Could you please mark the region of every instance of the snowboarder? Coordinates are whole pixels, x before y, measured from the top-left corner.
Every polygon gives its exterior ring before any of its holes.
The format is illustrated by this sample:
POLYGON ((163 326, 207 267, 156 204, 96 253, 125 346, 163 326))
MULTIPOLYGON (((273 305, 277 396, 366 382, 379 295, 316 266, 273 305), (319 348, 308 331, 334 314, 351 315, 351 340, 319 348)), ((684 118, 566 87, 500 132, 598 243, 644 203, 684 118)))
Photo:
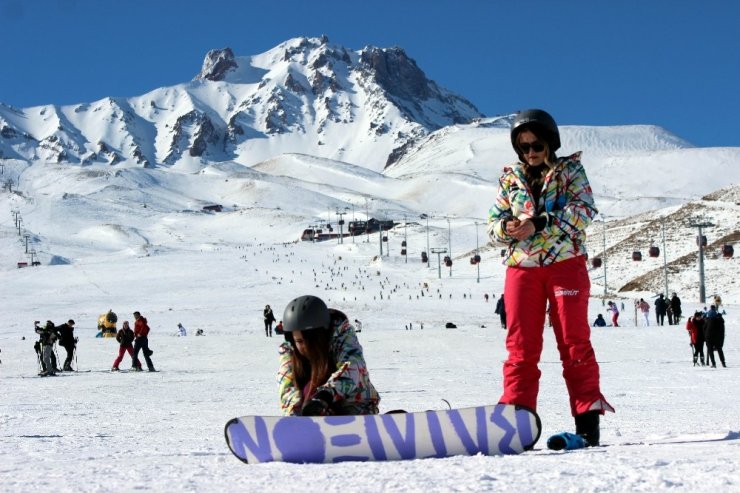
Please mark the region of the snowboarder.
POLYGON ((185 327, 180 323, 177 324, 178 329, 178 333, 176 334, 180 337, 184 337, 187 336, 187 331, 185 327))
POLYGON ((59 335, 59 345, 65 348, 67 355, 62 367, 63 371, 73 371, 71 365, 76 349, 76 344, 78 340, 74 335, 74 328, 75 322, 71 319, 66 323, 55 328, 59 335))
POLYGON ((724 319, 721 314, 716 311, 711 311, 716 307, 712 306, 710 312, 705 321, 704 328, 705 340, 707 348, 707 364, 711 364, 711 368, 716 368, 716 364, 714 352, 717 351, 722 366, 726 368, 726 364, 722 347, 723 347, 725 335, 725 324, 724 319))
POLYGON ((121 329, 116 335, 116 339, 119 343, 119 352, 117 357, 114 361, 112 366, 111 371, 119 371, 119 366, 125 353, 128 352, 132 360, 132 368, 141 368, 141 363, 134 357, 134 348, 133 343, 135 339, 135 334, 131 329, 128 321, 124 321, 121 329))
POLYGON ((150 358, 153 351, 149 349, 148 342, 148 335, 150 331, 150 328, 147 323, 147 319, 141 315, 137 310, 133 314, 135 319, 134 336, 135 334, 133 361, 133 369, 136 371, 141 371, 142 367, 138 357, 139 351, 142 351, 150 373, 156 371, 150 358))
POLYGON ((356 336, 354 328, 344 313, 330 308, 318 297, 308 295, 296 298, 287 305, 283 317, 285 342, 279 347, 280 361, 278 379, 282 413, 286 415, 316 416, 321 415, 350 415, 377 414, 380 398, 370 380, 362 348, 356 336))
POLYGON ((593 326, 600 327, 604 327, 607 325, 605 319, 604 319, 602 314, 598 314, 593 324, 593 326))
POLYGON ((265 333, 266 337, 272 337, 272 325, 276 320, 270 305, 266 305, 263 311, 264 324, 265 328, 265 333))
POLYGON ((705 340, 704 335, 704 322, 703 313, 700 311, 696 311, 694 315, 687 320, 686 325, 686 329, 690 336, 691 345, 693 349, 693 362, 694 366, 697 366, 699 358, 701 366, 705 366, 704 353, 703 349, 705 340))
MULTIPOLYGON (((488 215, 488 232, 492 240, 508 247, 503 262, 507 266, 504 290, 506 301, 508 358, 504 364, 504 390, 500 402, 536 409, 540 374, 538 364, 541 354, 547 302, 552 302, 550 313, 570 400, 571 412, 575 419, 575 437, 582 445, 597 446, 600 440, 599 419, 605 411, 615 411, 600 392, 599 368, 590 339, 590 326, 588 322, 588 307, 590 284, 586 262, 585 231, 596 213, 591 188, 578 153, 559 159, 555 153, 560 146, 559 130, 552 116, 543 110, 533 109, 518 113, 511 126, 511 142, 520 161, 504 169, 500 178, 497 195, 488 215)), ((558 449, 567 447, 567 443, 553 443, 548 446, 558 449)))
POLYGON ((58 333, 53 322, 48 320, 45 325, 42 327, 37 324, 35 327, 35 331, 40 337, 42 369, 40 373, 41 376, 53 376, 57 374, 56 361, 52 359, 53 355, 53 346, 58 338, 58 333))

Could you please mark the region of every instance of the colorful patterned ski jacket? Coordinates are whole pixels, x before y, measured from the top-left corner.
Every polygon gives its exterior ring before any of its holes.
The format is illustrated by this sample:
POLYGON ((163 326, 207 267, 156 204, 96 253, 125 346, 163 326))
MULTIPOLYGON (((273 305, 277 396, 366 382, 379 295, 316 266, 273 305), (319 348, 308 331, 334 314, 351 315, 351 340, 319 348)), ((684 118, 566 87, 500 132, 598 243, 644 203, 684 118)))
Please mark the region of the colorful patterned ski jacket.
MULTIPOLYGON (((330 390, 335 398, 329 410, 335 414, 377 414, 380 397, 371 382, 364 358, 362 348, 357 338, 354 328, 341 312, 331 310, 334 332, 331 342, 331 347, 336 363, 336 370, 329 378, 325 384, 317 388, 316 392, 323 390, 330 390)), ((299 415, 303 404, 303 389, 299 388, 295 380, 291 356, 294 350, 288 341, 279 346, 280 364, 277 378, 282 412, 286 415, 299 415)))
POLYGON ((508 246, 503 262, 507 266, 536 267, 548 265, 578 256, 586 255, 585 243, 585 230, 598 211, 594 206, 592 191, 584 169, 580 161, 581 151, 570 156, 558 158, 547 173, 544 181, 539 204, 535 204, 524 174, 521 163, 505 168, 499 182, 497 197, 488 214, 488 234, 494 242, 508 246), (542 227, 529 238, 519 241, 508 235, 505 230, 506 221, 514 219, 537 218, 542 227))

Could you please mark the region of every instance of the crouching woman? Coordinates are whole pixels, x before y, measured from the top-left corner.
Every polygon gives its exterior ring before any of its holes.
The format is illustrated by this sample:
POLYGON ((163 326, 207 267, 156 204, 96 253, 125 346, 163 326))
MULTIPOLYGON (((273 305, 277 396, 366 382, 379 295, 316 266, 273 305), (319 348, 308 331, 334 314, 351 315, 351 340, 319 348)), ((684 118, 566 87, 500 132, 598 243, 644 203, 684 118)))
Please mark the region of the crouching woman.
POLYGON ((371 382, 361 347, 353 327, 344 313, 330 308, 318 297, 308 295, 296 298, 287 305, 283 317, 283 328, 286 341, 279 347, 280 361, 278 380, 282 412, 286 415, 318 416, 325 415, 354 415, 377 414, 380 397, 371 382))

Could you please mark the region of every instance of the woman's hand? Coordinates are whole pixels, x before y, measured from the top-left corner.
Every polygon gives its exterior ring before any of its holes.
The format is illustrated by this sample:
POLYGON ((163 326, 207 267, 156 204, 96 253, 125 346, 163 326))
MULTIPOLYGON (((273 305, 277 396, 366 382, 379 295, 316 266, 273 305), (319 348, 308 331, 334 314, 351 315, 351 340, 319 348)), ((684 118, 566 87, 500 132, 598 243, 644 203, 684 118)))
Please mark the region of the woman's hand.
POLYGON ((534 225, 530 219, 521 220, 514 218, 506 223, 506 233, 517 240, 523 240, 533 235, 536 230, 534 225))

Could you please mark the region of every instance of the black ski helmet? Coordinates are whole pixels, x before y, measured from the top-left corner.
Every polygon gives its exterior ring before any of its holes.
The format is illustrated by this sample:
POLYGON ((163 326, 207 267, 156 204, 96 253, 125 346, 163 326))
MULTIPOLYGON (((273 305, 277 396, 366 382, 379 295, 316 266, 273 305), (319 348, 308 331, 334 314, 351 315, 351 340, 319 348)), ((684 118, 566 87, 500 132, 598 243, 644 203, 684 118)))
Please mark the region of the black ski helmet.
POLYGON ((292 300, 286 307, 282 318, 283 322, 283 330, 285 333, 289 332, 309 330, 319 328, 330 329, 331 316, 328 308, 324 301, 315 296, 309 295, 305 295, 292 300))
POLYGON ((518 113, 511 125, 510 133, 512 145, 520 159, 524 162, 524 157, 517 145, 517 138, 520 132, 528 127, 535 127, 535 133, 545 139, 548 145, 551 156, 554 156, 556 151, 560 148, 561 144, 558 127, 553 117, 545 111, 540 109, 528 109, 518 113))

